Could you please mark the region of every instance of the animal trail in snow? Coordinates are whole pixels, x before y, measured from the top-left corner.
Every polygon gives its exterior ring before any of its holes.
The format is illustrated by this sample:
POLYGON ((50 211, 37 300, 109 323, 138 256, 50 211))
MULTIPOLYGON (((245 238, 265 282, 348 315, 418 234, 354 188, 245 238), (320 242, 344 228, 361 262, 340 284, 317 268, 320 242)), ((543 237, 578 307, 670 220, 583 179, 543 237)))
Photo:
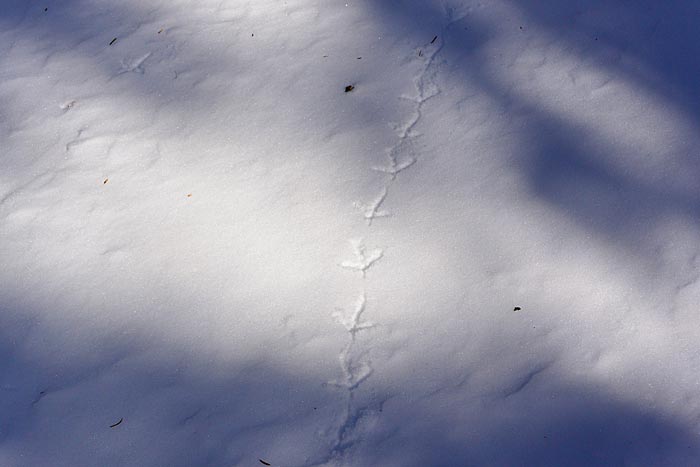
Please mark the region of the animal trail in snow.
POLYGON ((418 161, 413 155, 406 155, 401 158, 399 154, 405 147, 406 141, 420 135, 415 132, 415 128, 422 118, 422 108, 426 102, 440 93, 440 89, 429 76, 429 70, 435 56, 442 49, 442 41, 435 47, 431 47, 432 51, 424 54, 422 48, 419 56, 424 65, 413 79, 416 95, 412 96, 400 96, 400 98, 411 102, 414 106, 413 112, 403 125, 394 125, 393 129, 398 133, 399 141, 387 151, 388 164, 383 166, 373 166, 372 170, 388 174, 391 181, 395 180, 398 174, 414 165, 418 161))
POLYGON ((390 217, 391 214, 387 211, 379 209, 388 194, 387 188, 384 187, 381 194, 370 203, 366 204, 359 202, 355 202, 354 206, 361 211, 369 227, 371 225, 374 219, 384 217, 390 217))
MULTIPOLYGON (((377 413, 366 406, 359 405, 355 400, 356 390, 374 371, 367 356, 370 349, 358 349, 357 334, 361 331, 374 327, 374 322, 361 320, 366 307, 366 295, 363 290, 351 311, 338 307, 332 315, 349 333, 350 339, 338 356, 342 372, 342 379, 329 383, 346 390, 346 401, 344 414, 340 420, 335 442, 328 457, 323 463, 340 458, 366 435, 361 423, 364 418, 376 417, 377 413)), ((388 188, 400 173, 414 165, 418 159, 409 153, 411 140, 420 135, 415 130, 422 117, 422 108, 425 103, 440 92, 429 71, 434 58, 443 46, 441 41, 435 44, 439 36, 435 37, 421 49, 418 56, 424 64, 413 80, 416 96, 400 96, 412 103, 413 110, 406 122, 393 128, 398 136, 398 141, 386 151, 387 165, 370 167, 373 170, 390 176, 378 197, 367 203, 355 202, 354 206, 360 211, 369 227, 376 218, 390 216, 389 212, 381 208, 388 194, 388 188)), ((383 249, 368 250, 364 243, 364 239, 351 240, 356 259, 340 262, 341 267, 359 272, 364 279, 368 270, 383 257, 383 249)))
POLYGON ((364 239, 358 239, 350 240, 356 257, 354 260, 347 260, 340 263, 341 267, 359 272, 363 278, 366 277, 366 272, 378 261, 383 257, 383 249, 372 249, 369 252, 364 244, 364 239))
POLYGON ((342 380, 330 382, 332 385, 349 390, 348 398, 352 398, 352 392, 373 373, 373 369, 369 363, 364 359, 364 355, 360 355, 354 356, 353 353, 355 349, 355 339, 353 338, 343 349, 338 357, 343 375, 342 380))
POLYGON ((366 307, 366 294, 363 292, 357 301, 352 311, 349 314, 345 309, 337 308, 333 315, 339 322, 353 336, 359 331, 372 328, 375 325, 370 321, 361 321, 361 317, 366 307))
MULTIPOLYGON (((421 135, 413 130, 415 126, 422 116, 419 113, 414 111, 413 115, 405 123, 401 124, 391 123, 390 126, 398 135, 401 141, 403 140, 419 136, 421 135)), ((403 96, 399 98, 406 100, 415 104, 417 101, 413 98, 403 96)), ((394 147, 395 151, 401 143, 402 142, 398 142, 394 147)))
POLYGON ((388 157, 389 161, 387 166, 373 166, 372 170, 388 174, 391 180, 395 180, 396 176, 403 171, 410 167, 417 162, 417 159, 411 156, 408 157, 402 161, 398 161, 396 157, 390 154, 388 157))
POLYGON ((337 456, 342 456, 344 452, 351 448, 355 444, 361 442, 369 433, 372 428, 377 422, 382 411, 382 407, 385 401, 374 402, 370 404, 358 405, 353 399, 351 402, 353 406, 357 405, 352 412, 346 412, 344 420, 338 431, 336 445, 332 453, 337 456))

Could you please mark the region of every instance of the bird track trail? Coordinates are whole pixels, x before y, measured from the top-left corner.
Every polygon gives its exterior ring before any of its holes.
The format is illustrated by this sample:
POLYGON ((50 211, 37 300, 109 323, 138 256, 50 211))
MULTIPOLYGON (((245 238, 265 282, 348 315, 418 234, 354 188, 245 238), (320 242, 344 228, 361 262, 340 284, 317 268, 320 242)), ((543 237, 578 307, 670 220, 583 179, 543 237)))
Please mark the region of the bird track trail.
POLYGON ((391 213, 380 208, 388 193, 387 187, 384 187, 379 196, 378 196, 368 204, 358 202, 354 203, 355 207, 363 214, 368 226, 371 226, 374 219, 382 217, 390 217, 391 213))
MULTIPOLYGON (((358 335, 375 327, 375 323, 362 319, 368 308, 367 294, 364 286, 368 271, 384 257, 384 250, 380 248, 367 248, 364 238, 350 240, 355 258, 340 262, 339 267, 361 274, 363 281, 363 287, 353 307, 349 309, 337 308, 332 315, 348 332, 348 341, 338 355, 342 376, 329 384, 344 391, 345 403, 329 455, 313 465, 339 465, 371 427, 371 422, 379 417, 383 401, 364 403, 358 401, 356 391, 374 372, 369 355, 371 347, 359 340, 358 335)), ((439 94, 440 90, 434 80, 436 72, 434 65, 435 58, 443 48, 443 37, 438 37, 414 50, 414 58, 420 65, 417 73, 413 76, 414 94, 409 96, 403 95, 398 98, 413 103, 413 108, 403 123, 393 127, 397 138, 396 142, 385 150, 385 160, 382 164, 371 166, 371 170, 385 174, 386 178, 379 194, 368 202, 356 201, 353 206, 358 209, 369 229, 377 219, 391 217, 391 213, 383 208, 391 186, 402 172, 414 166, 419 160, 413 149, 413 142, 420 134, 415 130, 423 118, 423 108, 428 101, 439 94)))
POLYGON ((352 246, 355 254, 355 259, 343 261, 339 265, 343 268, 358 272, 365 278, 368 270, 378 261, 383 257, 383 250, 378 248, 367 251, 363 238, 349 240, 352 246))

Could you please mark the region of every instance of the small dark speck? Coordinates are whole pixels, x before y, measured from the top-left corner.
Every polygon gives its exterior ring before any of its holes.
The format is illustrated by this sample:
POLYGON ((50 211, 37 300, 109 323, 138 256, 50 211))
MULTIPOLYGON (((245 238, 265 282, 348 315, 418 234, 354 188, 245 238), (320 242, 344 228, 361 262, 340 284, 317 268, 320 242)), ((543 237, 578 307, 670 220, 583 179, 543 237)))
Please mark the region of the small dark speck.
POLYGON ((110 424, 110 428, 113 428, 119 425, 123 422, 123 418, 119 418, 121 419, 117 422, 111 425, 110 424))
POLYGON ((362 57, 357 57, 358 60, 362 59, 362 57))
POLYGON ((514 307, 513 311, 517 311, 516 312, 521 310, 521 307, 515 306, 517 307, 514 307))
POLYGON ((48 10, 48 8, 44 8, 44 12, 47 12, 48 10))
POLYGON ((355 87, 353 85, 349 85, 345 87, 344 92, 347 93, 353 91, 355 87))
POLYGON ((521 30, 523 30, 523 27, 521 26, 518 28, 521 30))
POLYGON ((431 40, 430 44, 432 44, 437 40, 438 36, 437 35, 431 40))
POLYGON ((115 38, 113 38, 109 44, 110 46, 114 44, 117 40, 116 36, 115 38))
POLYGON ((261 459, 259 459, 259 462, 264 465, 269 466, 271 466, 271 464, 261 459))
POLYGON ((313 407, 313 410, 317 410, 317 407, 313 407))
POLYGON ((597 37, 593 40, 598 41, 598 38, 597 37))
POLYGON ((253 34, 252 32, 251 37, 254 37, 254 33, 253 34))

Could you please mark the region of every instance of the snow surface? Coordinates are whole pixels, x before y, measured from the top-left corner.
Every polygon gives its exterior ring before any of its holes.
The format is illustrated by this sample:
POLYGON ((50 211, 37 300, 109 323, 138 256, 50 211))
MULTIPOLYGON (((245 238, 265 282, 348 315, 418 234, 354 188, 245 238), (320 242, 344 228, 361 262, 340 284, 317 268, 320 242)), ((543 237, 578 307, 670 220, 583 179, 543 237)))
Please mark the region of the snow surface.
POLYGON ((699 1, 412 0, 0 0, 0 466, 255 466, 439 466, 700 465, 700 86, 699 1))

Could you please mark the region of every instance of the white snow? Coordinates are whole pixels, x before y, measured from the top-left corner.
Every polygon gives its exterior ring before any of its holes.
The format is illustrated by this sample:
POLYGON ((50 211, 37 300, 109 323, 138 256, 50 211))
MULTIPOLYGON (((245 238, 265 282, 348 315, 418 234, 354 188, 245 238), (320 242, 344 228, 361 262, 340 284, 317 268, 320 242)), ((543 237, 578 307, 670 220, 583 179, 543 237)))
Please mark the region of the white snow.
POLYGON ((122 0, 0 1, 0 466, 231 466, 337 467, 623 465, 695 466, 700 462, 700 117, 700 5, 694 2, 514 0, 122 0))

